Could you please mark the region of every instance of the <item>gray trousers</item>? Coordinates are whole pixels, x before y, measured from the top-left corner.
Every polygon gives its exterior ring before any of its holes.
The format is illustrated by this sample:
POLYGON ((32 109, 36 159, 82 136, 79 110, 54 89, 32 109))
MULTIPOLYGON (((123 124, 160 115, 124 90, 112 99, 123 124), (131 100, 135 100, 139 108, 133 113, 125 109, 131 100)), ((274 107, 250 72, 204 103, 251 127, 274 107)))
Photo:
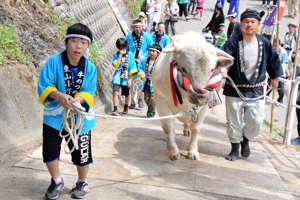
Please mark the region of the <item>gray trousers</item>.
POLYGON ((298 15, 299 0, 289 0, 288 7, 288 11, 289 15, 294 16, 292 15, 296 16, 298 15))
POLYGON ((150 33, 151 29, 153 25, 154 16, 154 12, 150 14, 149 13, 147 18, 148 22, 146 30, 147 33, 150 33))
POLYGON ((165 31, 168 36, 169 23, 170 25, 171 23, 172 34, 173 36, 176 35, 175 24, 175 22, 171 22, 170 20, 165 20, 165 28, 166 26, 165 31))
POLYGON ((232 143, 240 143, 243 139, 243 135, 248 139, 253 141, 258 134, 260 133, 262 124, 264 119, 265 100, 247 101, 242 99, 238 97, 233 97, 225 96, 226 106, 226 118, 228 123, 227 132, 229 138, 232 143))

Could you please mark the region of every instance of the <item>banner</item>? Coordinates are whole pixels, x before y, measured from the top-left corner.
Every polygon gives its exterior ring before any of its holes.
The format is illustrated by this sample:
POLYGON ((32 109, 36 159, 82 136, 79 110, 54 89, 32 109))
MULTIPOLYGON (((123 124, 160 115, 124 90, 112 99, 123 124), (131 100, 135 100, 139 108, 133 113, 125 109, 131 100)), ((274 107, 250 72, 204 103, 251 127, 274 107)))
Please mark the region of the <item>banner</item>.
MULTIPOLYGON (((275 6, 272 11, 270 15, 266 17, 266 18, 263 23, 264 25, 269 26, 273 26, 274 21, 276 13, 276 10, 277 6, 275 6)), ((279 20, 280 22, 283 16, 286 4, 286 0, 280 0, 280 18, 279 20)))
POLYGON ((274 22, 273 22, 275 18, 276 12, 276 7, 278 6, 275 6, 271 12, 270 15, 268 15, 265 19, 263 23, 263 25, 269 26, 273 26, 274 22))
POLYGON ((286 4, 286 0, 280 0, 280 22, 283 16, 286 4))
POLYGON ((126 35, 131 32, 127 25, 126 21, 123 18, 121 14, 115 4, 113 0, 108 0, 108 2, 112 9, 122 29, 125 35, 126 35))

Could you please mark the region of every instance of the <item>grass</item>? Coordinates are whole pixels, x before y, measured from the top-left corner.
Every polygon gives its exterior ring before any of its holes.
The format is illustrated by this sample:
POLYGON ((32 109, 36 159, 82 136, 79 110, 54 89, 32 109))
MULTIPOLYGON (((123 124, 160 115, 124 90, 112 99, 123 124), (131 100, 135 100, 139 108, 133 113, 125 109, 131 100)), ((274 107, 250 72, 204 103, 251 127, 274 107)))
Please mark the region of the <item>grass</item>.
POLYGON ((7 59, 11 60, 15 60, 21 62, 25 62, 26 58, 22 51, 21 52, 20 46, 22 46, 22 42, 18 44, 18 38, 15 30, 13 25, 8 23, 4 23, 3 25, 0 25, 0 65, 7 59))
POLYGON ((143 0, 129 0, 128 3, 130 10, 136 15, 134 16, 138 16, 138 14, 142 11, 140 10, 142 3, 145 1, 143 0))

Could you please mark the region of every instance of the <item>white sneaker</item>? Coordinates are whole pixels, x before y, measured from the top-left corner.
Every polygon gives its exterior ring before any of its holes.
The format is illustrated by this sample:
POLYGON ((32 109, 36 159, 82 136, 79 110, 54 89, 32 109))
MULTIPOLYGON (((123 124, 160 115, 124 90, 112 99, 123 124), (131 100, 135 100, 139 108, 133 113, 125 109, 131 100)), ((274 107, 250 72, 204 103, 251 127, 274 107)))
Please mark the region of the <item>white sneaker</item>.
POLYGON ((269 8, 269 5, 267 5, 267 8, 269 8))
POLYGON ((184 19, 186 19, 186 21, 190 20, 190 17, 188 16, 184 19))
POLYGON ((265 4, 263 4, 262 7, 265 7, 265 4))

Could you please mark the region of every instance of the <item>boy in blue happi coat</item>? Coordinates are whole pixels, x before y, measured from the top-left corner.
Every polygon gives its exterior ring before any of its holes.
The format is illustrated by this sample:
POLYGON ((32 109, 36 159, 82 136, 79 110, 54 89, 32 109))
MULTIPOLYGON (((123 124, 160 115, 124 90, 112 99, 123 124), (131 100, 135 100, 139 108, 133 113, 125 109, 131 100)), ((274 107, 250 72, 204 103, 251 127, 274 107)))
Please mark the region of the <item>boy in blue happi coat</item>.
POLYGON ((130 100, 129 91, 132 84, 132 75, 136 74, 138 70, 137 69, 134 56, 132 53, 126 50, 127 44, 127 40, 123 38, 119 38, 116 42, 116 46, 119 51, 114 54, 112 64, 116 69, 115 73, 114 73, 112 82, 113 88, 113 101, 114 109, 111 114, 117 116, 118 114, 118 96, 120 87, 122 91, 122 95, 126 96, 125 97, 125 104, 124 109, 122 113, 127 115, 128 111, 128 105, 130 100))
MULTIPOLYGON (((61 191, 64 187, 64 182, 59 173, 59 166, 60 152, 62 139, 59 134, 62 127, 62 119, 65 108, 72 108, 70 101, 78 102, 85 108, 87 112, 92 113, 93 111, 92 105, 94 100, 94 96, 96 89, 97 70, 95 65, 83 56, 87 50, 89 45, 93 40, 92 33, 88 27, 80 23, 69 26, 64 42, 66 49, 64 52, 56 54, 50 57, 42 69, 39 77, 38 88, 39 101, 45 106, 43 120, 43 160, 47 167, 52 178, 51 183, 45 195, 47 199, 56 199, 61 191)), ((95 125, 95 121, 94 117, 85 117, 78 141, 79 145, 79 150, 74 150, 71 154, 73 164, 77 166, 78 180, 73 188, 70 192, 72 198, 84 198, 89 190, 88 185, 86 181, 89 168, 89 164, 93 162, 91 151, 91 130, 95 125)), ((74 144, 68 143, 69 148, 73 150, 74 144)), ((61 134, 68 134, 64 129, 61 134)))
POLYGON ((143 84, 140 86, 140 90, 144 92, 144 99, 148 107, 147 116, 147 117, 151 118, 155 116, 155 112, 154 89, 153 88, 151 78, 153 69, 156 59, 162 50, 161 46, 158 44, 154 44, 150 46, 149 51, 149 56, 140 61, 139 60, 138 67, 138 77, 141 77, 141 80, 143 80, 143 84))
POLYGON ((159 22, 157 27, 157 31, 151 34, 152 40, 155 42, 153 43, 159 44, 162 48, 163 50, 170 42, 169 36, 166 34, 165 33, 165 24, 163 22, 159 22))

